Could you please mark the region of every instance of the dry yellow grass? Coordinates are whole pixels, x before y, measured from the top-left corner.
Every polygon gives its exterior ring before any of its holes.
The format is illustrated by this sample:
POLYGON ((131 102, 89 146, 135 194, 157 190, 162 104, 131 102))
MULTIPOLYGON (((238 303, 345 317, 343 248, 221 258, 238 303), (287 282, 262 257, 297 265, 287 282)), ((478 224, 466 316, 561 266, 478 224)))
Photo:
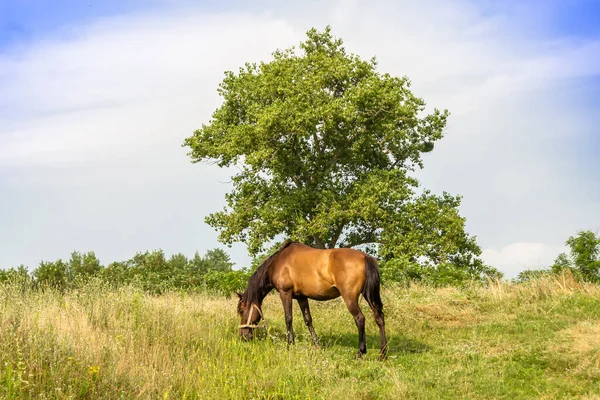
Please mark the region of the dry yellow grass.
POLYGON ((572 358, 575 365, 573 371, 577 373, 593 370, 600 374, 600 321, 588 321, 580 322, 568 328, 558 332, 557 343, 548 350, 558 353, 568 355, 572 358))
POLYGON ((263 307, 270 333, 260 333, 256 342, 244 343, 237 338, 236 299, 199 294, 170 293, 159 296, 150 296, 132 288, 110 289, 97 282, 67 293, 26 291, 15 285, 0 285, 0 398, 142 398, 146 399, 183 398, 223 399, 278 398, 571 398, 596 398, 600 393, 600 291, 597 286, 579 283, 568 275, 521 284, 492 281, 488 287, 448 288, 440 289, 414 284, 410 288, 388 287, 383 292, 391 358, 383 364, 377 361, 378 332, 367 307, 362 306, 367 316, 368 352, 365 361, 353 360, 358 339, 353 321, 340 299, 324 303, 312 302, 314 324, 323 346, 318 350, 312 347, 297 306, 293 309, 297 345, 287 349, 282 307, 277 295, 268 296, 263 307))

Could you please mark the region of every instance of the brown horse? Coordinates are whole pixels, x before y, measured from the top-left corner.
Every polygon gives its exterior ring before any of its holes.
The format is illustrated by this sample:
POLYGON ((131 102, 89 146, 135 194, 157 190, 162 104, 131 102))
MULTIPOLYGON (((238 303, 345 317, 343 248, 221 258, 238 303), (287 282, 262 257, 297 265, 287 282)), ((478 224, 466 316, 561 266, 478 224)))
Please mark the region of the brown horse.
POLYGON ((359 339, 358 358, 366 353, 365 318, 359 306, 359 297, 361 293, 371 308, 380 331, 380 360, 385 358, 387 350, 383 306, 380 295, 380 279, 377 261, 372 257, 359 250, 347 248, 325 249, 316 249, 301 243, 286 240, 276 252, 263 262, 250 278, 244 294, 237 293, 239 300, 237 308, 241 319, 240 334, 243 339, 251 339, 256 325, 263 317, 261 307, 263 299, 273 288, 279 292, 283 305, 287 330, 288 345, 294 343, 294 335, 292 325, 292 300, 296 299, 299 305, 310 333, 313 344, 317 344, 317 336, 313 328, 308 299, 323 301, 342 297, 357 326, 359 339))

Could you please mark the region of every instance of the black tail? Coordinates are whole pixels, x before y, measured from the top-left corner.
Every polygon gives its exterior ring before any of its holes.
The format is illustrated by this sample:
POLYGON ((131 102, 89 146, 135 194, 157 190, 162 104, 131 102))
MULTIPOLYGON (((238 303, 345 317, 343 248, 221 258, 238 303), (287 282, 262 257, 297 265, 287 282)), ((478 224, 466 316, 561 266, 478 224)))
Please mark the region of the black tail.
POLYGON ((371 308, 375 309, 381 313, 383 313, 383 306, 380 294, 380 279, 378 263, 375 258, 367 255, 365 259, 366 278, 362 293, 363 296, 371 308))

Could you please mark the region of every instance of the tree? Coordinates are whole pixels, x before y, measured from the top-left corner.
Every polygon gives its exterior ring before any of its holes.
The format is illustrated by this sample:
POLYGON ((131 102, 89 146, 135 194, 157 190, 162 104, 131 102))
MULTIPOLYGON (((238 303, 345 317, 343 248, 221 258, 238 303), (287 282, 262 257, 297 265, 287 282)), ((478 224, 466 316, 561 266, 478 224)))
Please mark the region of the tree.
POLYGON ((200 255, 198 251, 196 251, 193 258, 191 259, 190 259, 189 263, 190 273, 196 276, 203 276, 206 274, 207 270, 207 264, 204 258, 200 255))
POLYGON ((520 272, 517 277, 517 282, 527 282, 539 279, 548 276, 550 273, 550 271, 545 269, 541 269, 535 270, 527 269, 520 272))
POLYGON ((207 271, 221 271, 223 272, 227 271, 231 271, 234 264, 231 261, 229 254, 223 250, 218 248, 216 248, 207 251, 203 259, 206 265, 207 271))
MULTIPOLYGON (((600 237, 593 232, 588 230, 586 231, 580 231, 575 235, 568 238, 565 243, 570 249, 570 254, 560 253, 548 270, 541 271, 540 274, 559 274, 566 270, 570 270, 574 275, 590 282, 600 282, 600 237)), ((529 279, 534 276, 534 274, 524 270, 523 276, 529 279)))
POLYGON ((101 271, 102 267, 100 262, 93 251, 82 254, 80 252, 74 251, 71 255, 69 262, 69 270, 74 278, 86 278, 95 275, 101 271))
POLYGON ((600 237, 596 237, 593 231, 581 231, 575 236, 570 236, 566 242, 566 244, 570 247, 572 260, 576 270, 578 271, 585 280, 596 282, 600 280, 600 237))
POLYGON ((24 283, 28 284, 31 282, 31 278, 27 269, 24 265, 20 265, 16 268, 13 267, 7 270, 0 269, 0 282, 13 282, 24 283))
POLYGON ((47 286, 62 290, 66 289, 72 280, 72 274, 68 264, 59 259, 54 262, 48 262, 42 261, 37 268, 33 271, 33 275, 37 283, 43 286, 47 286))
POLYGON ((550 269, 552 273, 557 274, 558 274, 567 269, 571 267, 571 262, 569 259, 568 255, 565 253, 560 253, 555 260, 553 264, 550 269))
POLYGON ((460 196, 455 197, 445 193, 441 196, 436 196, 426 191, 423 194, 398 207, 403 218, 398 218, 398 213, 391 209, 380 219, 373 218, 383 228, 380 237, 379 255, 391 265, 384 266, 406 274, 404 279, 420 280, 428 276, 438 283, 454 284, 461 281, 483 277, 496 278, 501 277, 500 271, 486 265, 477 257, 482 253, 474 238, 468 235, 465 230, 465 219, 459 215, 460 196))
POLYGON ((475 241, 464 232, 463 220, 456 213, 460 198, 438 197, 426 192, 417 197, 418 181, 407 174, 423 166, 421 154, 432 150, 434 142, 442 138, 449 112, 436 109, 422 116, 426 102, 410 93, 410 80, 376 72, 377 60, 364 61, 344 49, 342 40, 333 37, 328 26, 324 32, 309 30, 306 41, 300 44, 300 52, 294 47, 273 52, 273 61, 256 64, 246 63, 237 74, 227 71, 218 91, 225 101, 213 114, 210 123, 204 125, 184 141, 192 162, 211 161, 222 167, 236 166, 240 172, 232 177, 233 190, 226 195, 227 207, 208 216, 205 221, 219 231, 219 241, 228 244, 239 241, 246 243, 251 255, 258 255, 279 234, 320 248, 349 247, 381 244, 385 255, 396 254, 408 249, 411 255, 434 255, 435 261, 467 263, 480 253, 475 241), (402 235, 408 230, 413 234, 407 246, 402 235), (437 244, 432 251, 428 242, 434 235, 437 244), (417 226, 427 226, 427 232, 420 232, 417 226), (419 213, 424 209, 431 212, 426 215, 419 213))
POLYGON ((115 286, 129 284, 133 278, 133 274, 128 262, 122 262, 116 261, 111 263, 101 270, 100 275, 104 280, 115 286))
POLYGON ((188 265, 189 262, 187 258, 184 254, 180 253, 176 253, 171 256, 168 261, 169 270, 172 271, 182 271, 186 269, 188 265))

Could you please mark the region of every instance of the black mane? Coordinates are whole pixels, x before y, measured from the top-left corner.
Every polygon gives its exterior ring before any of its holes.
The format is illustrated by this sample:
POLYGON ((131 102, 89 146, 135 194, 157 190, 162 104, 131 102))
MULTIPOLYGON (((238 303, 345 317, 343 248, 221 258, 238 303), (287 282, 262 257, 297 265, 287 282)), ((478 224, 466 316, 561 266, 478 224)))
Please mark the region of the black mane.
POLYGON ((261 304, 264 298, 273 287, 269 278, 269 271, 271 266, 278 255, 286 248, 293 244, 300 243, 289 239, 284 241, 280 248, 267 258, 251 276, 249 280, 248 285, 243 295, 242 299, 250 303, 256 303, 261 304))

